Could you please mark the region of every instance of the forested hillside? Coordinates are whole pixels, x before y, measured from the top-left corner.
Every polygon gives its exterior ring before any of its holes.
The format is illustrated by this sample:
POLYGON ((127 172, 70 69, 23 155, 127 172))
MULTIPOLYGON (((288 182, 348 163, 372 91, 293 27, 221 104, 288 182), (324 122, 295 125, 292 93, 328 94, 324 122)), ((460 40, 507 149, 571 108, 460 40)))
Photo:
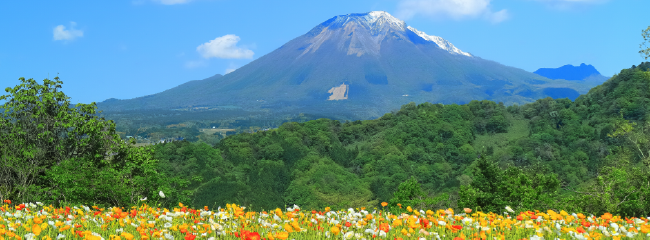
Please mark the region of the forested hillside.
MULTIPOLYGON (((391 208, 397 208, 397 204, 434 208, 479 208, 491 211, 502 211, 506 205, 522 209, 559 209, 597 213, 610 212, 629 216, 650 214, 650 178, 648 161, 650 154, 649 128, 650 86, 649 62, 621 72, 576 100, 547 98, 521 106, 509 106, 489 101, 473 101, 466 105, 408 104, 375 120, 344 122, 322 119, 302 123, 290 122, 272 130, 233 135, 222 140, 214 146, 201 142, 194 143, 185 141, 153 145, 136 153, 124 147, 117 156, 125 162, 144 161, 153 165, 142 170, 118 171, 114 179, 156 176, 156 181, 138 183, 143 188, 141 197, 149 196, 150 200, 163 200, 154 196, 161 189, 168 195, 163 204, 174 204, 180 201, 195 208, 221 206, 227 203, 236 203, 256 209, 268 209, 295 204, 305 209, 331 207, 378 207, 380 202, 389 202, 391 208)), ((110 204, 126 203, 130 193, 113 192, 124 195, 118 203, 77 191, 67 191, 66 199, 78 195, 74 200, 110 204)), ((96 175, 75 175, 94 187, 93 176, 100 175, 106 179, 111 177, 101 172, 111 171, 112 163, 99 166, 87 164, 84 171, 97 171, 96 175)), ((44 168, 40 182, 33 189, 53 189, 39 185, 54 181, 73 181, 44 168)), ((20 192, 0 191, 0 198, 21 198, 20 192)), ((32 195, 48 201, 60 200, 52 190, 46 195, 32 195)), ((3 158, 13 154, 3 149, 3 158)), ((11 125, 11 121, 4 121, 2 127, 11 125)), ((118 165, 125 170, 129 164, 118 165)), ((2 131, 13 131, 9 127, 2 131)))
MULTIPOLYGON (((407 182, 413 175, 424 192, 422 204, 427 196, 429 205, 458 207, 458 192, 462 184, 478 191, 482 183, 474 181, 477 177, 482 177, 479 158, 504 170, 509 167, 520 169, 517 174, 532 181, 532 191, 537 187, 548 190, 548 201, 563 203, 565 207, 582 208, 598 211, 611 210, 601 203, 587 203, 580 197, 586 194, 607 194, 596 190, 600 183, 594 180, 617 181, 608 178, 613 166, 628 174, 635 174, 633 167, 641 175, 634 180, 628 178, 625 184, 647 183, 648 179, 640 176, 648 170, 642 163, 648 158, 649 146, 643 132, 646 128, 650 77, 647 63, 623 71, 601 86, 595 88, 575 101, 547 98, 522 106, 506 106, 489 101, 473 101, 466 105, 409 104, 376 120, 343 122, 321 119, 304 123, 285 123, 279 129, 249 134, 240 134, 226 138, 211 150, 207 145, 181 142, 155 146, 156 156, 167 171, 181 170, 188 180, 195 179, 195 184, 186 188, 193 192, 192 203, 198 206, 235 202, 267 209, 277 206, 293 204, 309 208, 321 208, 325 206, 376 206, 378 202, 390 201, 401 183, 407 182), (536 186, 543 178, 547 185, 536 186)), ((649 210, 642 194, 648 194, 646 187, 633 193, 617 190, 611 200, 617 200, 616 208, 624 208, 630 202, 629 214, 649 210)), ((516 206, 523 199, 513 198, 502 203, 516 206)), ((489 191, 509 191, 493 189, 489 191)))

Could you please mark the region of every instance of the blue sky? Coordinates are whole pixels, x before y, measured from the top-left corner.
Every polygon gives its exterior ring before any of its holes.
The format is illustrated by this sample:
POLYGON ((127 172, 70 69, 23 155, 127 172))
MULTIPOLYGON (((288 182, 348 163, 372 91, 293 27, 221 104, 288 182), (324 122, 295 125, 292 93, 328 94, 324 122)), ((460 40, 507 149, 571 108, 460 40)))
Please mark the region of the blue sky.
POLYGON ((532 72, 539 68, 585 63, 594 65, 603 75, 610 76, 643 60, 638 51, 642 40, 641 31, 650 25, 650 1, 644 0, 359 0, 297 1, 192 0, 34 1, 0 1, 0 20, 3 24, 0 36, 0 89, 17 85, 19 77, 42 79, 58 75, 64 83, 63 90, 74 103, 100 102, 109 98, 127 99, 157 93, 191 80, 202 79, 240 67, 270 52, 333 16, 351 13, 360 13, 378 10, 386 11, 421 31, 444 38, 462 50, 485 59, 492 60, 532 72))

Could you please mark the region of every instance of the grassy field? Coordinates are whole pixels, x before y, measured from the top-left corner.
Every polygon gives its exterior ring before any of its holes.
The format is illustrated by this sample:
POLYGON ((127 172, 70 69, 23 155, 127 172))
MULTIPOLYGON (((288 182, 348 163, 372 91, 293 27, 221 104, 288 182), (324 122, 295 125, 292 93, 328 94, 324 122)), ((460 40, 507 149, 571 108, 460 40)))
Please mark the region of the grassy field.
POLYGON ((530 120, 524 119, 512 119, 511 122, 512 124, 506 133, 487 134, 481 135, 477 135, 475 140, 473 146, 477 151, 480 151, 487 148, 491 145, 493 147, 495 152, 508 145, 508 142, 522 138, 528 136, 529 132, 528 125, 530 120))

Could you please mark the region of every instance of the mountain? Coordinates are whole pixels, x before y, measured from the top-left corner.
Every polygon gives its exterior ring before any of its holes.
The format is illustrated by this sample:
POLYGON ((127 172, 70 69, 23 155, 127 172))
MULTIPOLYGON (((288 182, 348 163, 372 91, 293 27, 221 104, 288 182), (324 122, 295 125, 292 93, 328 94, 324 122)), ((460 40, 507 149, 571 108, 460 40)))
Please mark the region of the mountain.
POLYGON ((481 58, 461 50, 441 37, 428 35, 383 11, 374 11, 369 13, 340 15, 323 22, 305 34, 290 41, 279 48, 224 76, 189 82, 160 93, 128 100, 112 100, 99 103, 98 108, 107 111, 190 108, 199 107, 222 107, 237 108, 248 111, 295 112, 329 114, 333 116, 362 119, 378 117, 409 102, 427 102, 448 104, 487 99, 508 104, 522 104, 546 97, 551 93, 556 97, 576 96, 589 90, 576 82, 549 79, 526 71, 481 58))
POLYGON ((535 73, 550 79, 578 80, 584 80, 588 79, 592 81, 600 81, 600 84, 609 78, 604 76, 603 76, 591 65, 587 65, 583 63, 579 66, 567 65, 557 68, 541 68, 534 72, 535 73))

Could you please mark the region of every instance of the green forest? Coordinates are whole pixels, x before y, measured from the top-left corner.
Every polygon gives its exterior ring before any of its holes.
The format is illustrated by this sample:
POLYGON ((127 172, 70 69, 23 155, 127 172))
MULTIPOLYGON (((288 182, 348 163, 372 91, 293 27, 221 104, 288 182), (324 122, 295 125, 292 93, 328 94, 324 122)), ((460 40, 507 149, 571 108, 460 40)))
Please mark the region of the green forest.
POLYGON ((114 122, 100 117, 95 104, 71 105, 67 96, 60 90, 62 82, 57 78, 40 82, 21 78, 19 85, 6 89, 0 122, 0 200, 10 199, 19 202, 39 201, 57 206, 82 203, 103 206, 129 206, 144 201, 166 206, 175 206, 180 202, 193 208, 214 207, 235 203, 257 210, 297 205, 304 209, 363 207, 380 207, 380 202, 388 202, 391 209, 400 211, 398 204, 430 209, 469 207, 499 213, 507 206, 517 209, 551 209, 598 214, 608 212, 625 216, 647 216, 650 211, 650 61, 625 70, 575 100, 546 98, 521 106, 476 100, 464 105, 420 104, 410 103, 375 120, 343 121, 320 119, 302 122, 286 122, 274 129, 232 135, 214 142, 186 140, 134 148, 134 141, 125 142, 117 132, 114 122), (161 198, 158 191, 163 191, 167 198, 161 198))

